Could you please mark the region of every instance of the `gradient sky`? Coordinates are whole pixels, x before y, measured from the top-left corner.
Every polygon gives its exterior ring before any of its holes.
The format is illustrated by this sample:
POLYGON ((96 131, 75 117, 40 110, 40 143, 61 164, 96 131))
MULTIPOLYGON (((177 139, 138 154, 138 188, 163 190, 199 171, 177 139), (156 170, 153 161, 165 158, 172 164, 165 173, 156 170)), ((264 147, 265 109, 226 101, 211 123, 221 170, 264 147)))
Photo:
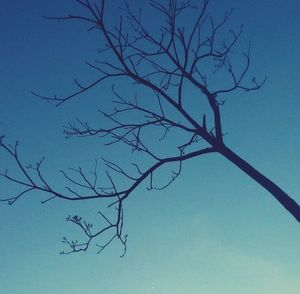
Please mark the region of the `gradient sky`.
MULTIPOLYGON (((6 294, 83 294, 179 294, 184 293, 227 294, 300 294, 300 225, 264 190, 234 166, 216 154, 186 162, 182 176, 165 191, 148 192, 142 187, 126 201, 125 229, 129 236, 127 255, 119 259, 122 249, 117 242, 98 256, 93 245, 88 253, 63 256, 57 254, 64 248, 60 241, 64 235, 80 239, 80 232, 63 220, 70 214, 81 214, 94 218, 101 201, 81 204, 56 200, 43 205, 39 204, 43 196, 35 193, 10 206, 0 202, 0 290, 6 294)), ((21 141, 20 152, 27 162, 33 162, 45 155, 48 179, 58 185, 64 185, 57 171, 72 166, 92 167, 95 158, 112 153, 117 160, 119 150, 107 150, 97 140, 64 140, 62 125, 76 116, 97 118, 95 111, 99 96, 109 96, 109 87, 103 87, 58 109, 31 96, 30 89, 49 94, 70 92, 73 77, 86 80, 93 75, 83 62, 95 58, 98 45, 94 34, 87 34, 85 26, 73 23, 59 23, 43 20, 42 15, 61 15, 74 9, 73 1, 28 0, 24 1, 6 1, 1 4, 0 19, 1 44, 0 49, 0 134, 5 134, 8 142, 21 141)), ((223 108, 223 120, 228 145, 300 202, 300 82, 300 5, 298 0, 242 0, 213 0, 210 8, 213 14, 219 15, 229 8, 234 7, 231 24, 236 27, 242 22, 245 26, 240 49, 250 40, 252 44, 253 71, 259 77, 268 76, 268 81, 260 92, 235 94, 228 98, 223 108)), ((0 195, 6 196, 15 190, 7 182, 1 181, 0 195)), ((1 168, 14 167, 0 152, 1 168)), ((146 1, 134 1, 144 7, 146 1)))

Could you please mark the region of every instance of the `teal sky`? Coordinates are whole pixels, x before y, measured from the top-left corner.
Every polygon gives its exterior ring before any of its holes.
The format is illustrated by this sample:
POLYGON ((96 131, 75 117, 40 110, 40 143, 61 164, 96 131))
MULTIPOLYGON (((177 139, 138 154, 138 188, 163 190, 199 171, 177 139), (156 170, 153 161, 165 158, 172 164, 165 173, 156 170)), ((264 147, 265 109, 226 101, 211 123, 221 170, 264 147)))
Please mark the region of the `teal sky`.
MULTIPOLYGON (((264 190, 221 156, 209 155, 185 163, 181 177, 164 191, 149 192, 142 186, 125 203, 125 229, 128 236, 128 251, 124 258, 119 258, 123 248, 116 242, 99 256, 94 245, 86 254, 58 255, 64 248, 60 238, 67 236, 80 239, 80 231, 64 221, 68 214, 81 214, 91 219, 96 219, 97 210, 104 206, 101 201, 73 203, 56 200, 41 206, 42 194, 34 193, 9 206, 0 202, 0 288, 4 294, 72 294, 196 294, 200 293, 211 294, 300 294, 300 235, 299 224, 264 190)), ((130 162, 130 152, 118 147, 107 149, 97 140, 65 139, 62 133, 62 125, 78 116, 98 121, 97 107, 109 107, 109 84, 58 108, 37 99, 30 94, 31 90, 47 94, 71 92, 73 77, 86 81, 95 76, 83 63, 87 60, 94 60, 100 43, 95 34, 86 32, 86 27, 76 23, 58 23, 42 19, 43 15, 62 15, 74 9, 74 1, 29 0, 25 1, 7 1, 1 5, 0 18, 0 135, 5 134, 8 142, 20 141, 20 151, 26 162, 34 162, 45 156, 45 171, 50 182, 59 187, 65 187, 58 170, 81 165, 87 169, 93 168, 94 159, 102 156, 130 162), (98 102, 105 96, 105 102, 98 102)), ((244 31, 238 51, 246 48, 250 39, 252 46, 252 71, 258 78, 268 76, 267 82, 259 92, 229 94, 222 109, 226 143, 234 150, 300 202, 300 82, 300 3, 295 0, 242 0, 212 1, 210 9, 213 15, 222 15, 226 9, 235 8, 230 23, 233 28, 244 23, 244 31)), ((17 189, 1 179, 0 196, 8 196, 17 189)), ((0 168, 15 169, 12 163, 0 152, 0 168)), ((136 5, 146 7, 147 1, 135 1, 136 5)), ((120 89, 124 90, 126 86, 119 84, 120 89)))

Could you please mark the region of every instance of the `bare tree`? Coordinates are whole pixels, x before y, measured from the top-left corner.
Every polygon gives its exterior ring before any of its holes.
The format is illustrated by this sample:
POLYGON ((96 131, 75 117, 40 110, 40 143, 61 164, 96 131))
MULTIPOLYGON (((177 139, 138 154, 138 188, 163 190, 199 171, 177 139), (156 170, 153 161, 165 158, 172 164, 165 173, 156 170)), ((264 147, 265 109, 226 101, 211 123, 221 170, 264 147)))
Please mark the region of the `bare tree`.
POLYGON ((109 207, 116 212, 114 220, 99 211, 107 225, 98 230, 78 216, 69 216, 66 220, 80 227, 87 239, 81 243, 64 238, 63 242, 67 244, 70 249, 62 253, 86 251, 93 240, 108 231, 112 232, 102 245, 97 245, 100 252, 116 239, 120 240, 123 245, 125 255, 127 236, 123 232, 123 202, 141 185, 147 185, 147 189, 163 189, 170 185, 181 173, 184 161, 210 153, 217 153, 222 155, 262 186, 299 222, 300 218, 300 206, 279 187, 224 144, 221 115, 221 107, 225 101, 225 96, 240 90, 250 92, 261 88, 266 79, 259 82, 254 78, 247 80, 250 63, 250 48, 239 57, 233 51, 243 30, 242 26, 236 30, 226 30, 226 25, 232 11, 227 12, 218 23, 207 12, 209 0, 203 0, 199 7, 188 1, 171 0, 165 1, 150 0, 149 4, 157 18, 157 23, 147 24, 142 10, 133 8, 124 0, 117 23, 113 23, 107 15, 106 1, 74 0, 82 9, 82 14, 70 14, 66 16, 49 18, 56 20, 73 20, 89 24, 89 28, 101 36, 102 44, 100 59, 85 64, 98 73, 98 78, 86 85, 74 79, 77 90, 64 97, 56 96, 51 97, 33 93, 40 98, 60 106, 94 88, 100 85, 106 80, 111 80, 114 110, 110 112, 101 112, 107 120, 107 128, 93 126, 84 120, 78 119, 65 125, 64 133, 70 137, 85 137, 96 136, 106 139, 105 145, 122 144, 128 146, 130 150, 143 155, 148 165, 146 169, 140 162, 131 162, 124 168, 120 163, 105 159, 107 181, 102 186, 98 179, 97 162, 94 170, 89 174, 81 168, 61 171, 61 175, 66 181, 66 189, 61 191, 54 189, 44 176, 42 169, 43 160, 33 165, 26 166, 19 157, 18 144, 10 145, 1 140, 1 147, 16 163, 23 177, 15 177, 6 170, 0 174, 7 180, 23 187, 21 192, 1 200, 11 204, 32 191, 41 191, 50 196, 43 203, 58 198, 70 201, 84 201, 94 199, 110 199, 109 207), (159 187, 155 176, 160 168, 166 165, 170 165, 174 168, 169 176, 169 181, 159 187), (135 92, 132 97, 123 96, 115 85, 120 79, 130 81, 135 92), (159 142, 168 146, 168 155, 164 154, 150 142, 159 142), (127 186, 119 183, 119 176, 126 180, 127 186), (195 112, 195 105, 201 105, 195 112), (169 143, 172 136, 172 144, 169 143))

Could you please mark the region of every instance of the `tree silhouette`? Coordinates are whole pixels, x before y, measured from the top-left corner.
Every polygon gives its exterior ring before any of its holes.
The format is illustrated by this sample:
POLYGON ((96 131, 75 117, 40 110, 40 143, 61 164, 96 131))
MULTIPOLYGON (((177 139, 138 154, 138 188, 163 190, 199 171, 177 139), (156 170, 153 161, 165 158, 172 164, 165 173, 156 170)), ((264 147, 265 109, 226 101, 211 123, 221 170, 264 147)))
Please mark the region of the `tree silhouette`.
POLYGON ((18 144, 10 145, 1 138, 1 148, 14 159, 23 177, 15 177, 6 170, 0 174, 9 181, 23 187, 22 192, 1 200, 12 204, 24 195, 36 190, 50 195, 43 203, 58 198, 73 201, 84 201, 92 199, 110 199, 109 207, 116 212, 114 220, 99 211, 107 225, 99 229, 95 229, 78 215, 67 217, 67 221, 79 226, 87 239, 80 243, 64 238, 63 242, 67 244, 70 249, 61 253, 86 251, 93 240, 108 231, 113 232, 102 245, 97 245, 100 252, 116 239, 120 240, 123 245, 125 255, 127 236, 123 231, 123 202, 140 186, 146 184, 148 190, 166 188, 180 175, 184 161, 210 153, 218 153, 226 158, 268 191, 299 223, 300 219, 300 206, 278 186, 230 149, 224 141, 224 133, 222 128, 221 109, 227 95, 240 90, 248 92, 261 89, 266 79, 258 82, 254 76, 250 81, 247 77, 250 64, 250 48, 240 56, 233 51, 243 30, 242 26, 235 30, 225 30, 231 11, 227 12, 218 23, 207 13, 209 0, 203 0, 199 8, 191 1, 180 1, 176 0, 160 1, 149 0, 149 4, 155 16, 155 22, 146 22, 142 10, 133 8, 125 1, 118 11, 119 17, 115 24, 107 14, 107 1, 75 0, 82 9, 82 14, 71 14, 61 17, 48 17, 48 19, 79 21, 89 25, 89 29, 97 32, 101 38, 102 46, 99 52, 100 59, 85 64, 98 73, 98 78, 85 85, 74 79, 77 90, 64 97, 58 96, 46 96, 34 93, 39 98, 60 106, 111 79, 114 110, 111 112, 101 111, 107 122, 107 127, 93 126, 84 120, 78 119, 66 125, 64 131, 68 137, 86 137, 93 136, 104 137, 106 145, 122 144, 129 147, 132 152, 142 154, 145 167, 141 162, 131 162, 124 168, 120 163, 102 158, 106 168, 107 181, 103 185, 99 183, 97 161, 93 172, 87 172, 80 168, 60 172, 66 183, 66 189, 61 191, 54 189, 44 176, 42 169, 43 160, 33 165, 26 166, 19 157, 18 144), (172 165, 173 169, 167 182, 160 187, 155 176, 160 168, 166 165, 172 165), (120 79, 132 82, 133 96, 129 97, 119 91, 117 85, 120 79), (158 148, 163 144, 168 147, 167 155, 158 148))

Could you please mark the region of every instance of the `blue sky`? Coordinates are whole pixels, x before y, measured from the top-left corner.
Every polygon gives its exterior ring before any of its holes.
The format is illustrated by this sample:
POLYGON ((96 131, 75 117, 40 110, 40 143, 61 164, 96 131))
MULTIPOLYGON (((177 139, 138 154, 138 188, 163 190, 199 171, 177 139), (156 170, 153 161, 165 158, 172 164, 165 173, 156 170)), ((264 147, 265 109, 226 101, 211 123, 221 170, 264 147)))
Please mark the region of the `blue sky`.
MULTIPOLYGON (((171 294, 190 293, 223 294, 274 293, 299 294, 300 284, 299 224, 265 191, 235 167, 218 155, 210 155, 185 163, 182 176, 166 190, 150 192, 141 187, 126 202, 125 229, 129 236, 127 255, 123 258, 118 258, 123 250, 117 242, 98 256, 93 245, 88 253, 62 256, 57 253, 63 249, 60 238, 66 235, 80 239, 80 231, 63 221, 68 214, 82 214, 93 219, 102 202, 73 203, 56 200, 40 206, 43 196, 36 193, 17 202, 12 207, 0 202, 0 283, 3 293, 10 294, 62 293, 117 294, 171 294)), ((93 166, 94 159, 103 155, 130 160, 130 154, 121 148, 106 149, 96 140, 64 140, 62 125, 78 115, 96 120, 99 97, 110 97, 109 84, 59 108, 40 101, 30 94, 30 90, 49 94, 70 92, 73 77, 87 80, 94 75, 83 63, 96 57, 99 39, 93 34, 88 34, 84 26, 74 23, 60 23, 47 21, 41 16, 63 14, 75 8, 73 1, 31 1, 5 2, 0 12, 1 55, 0 68, 0 134, 5 134, 8 141, 20 140, 20 153, 30 163, 44 156, 48 179, 57 186, 65 185, 57 172, 61 169, 81 165, 89 168, 93 166)), ((240 49, 246 48, 249 39, 252 44, 252 69, 258 77, 268 76, 268 81, 260 91, 252 93, 238 93, 228 97, 222 110, 226 143, 300 202, 300 159, 298 151, 300 147, 300 89, 299 80, 300 56, 300 4, 296 0, 278 1, 225 0, 220 4, 215 0, 210 7, 213 14, 220 15, 228 8, 235 7, 231 22, 233 27, 243 23, 245 27, 240 49)), ((0 195, 6 196, 16 188, 1 180, 0 195)), ((14 168, 4 155, 0 152, 1 168, 14 168)), ((147 1, 134 1, 143 5, 147 1)), ((109 107, 106 102, 101 107, 109 107)))

